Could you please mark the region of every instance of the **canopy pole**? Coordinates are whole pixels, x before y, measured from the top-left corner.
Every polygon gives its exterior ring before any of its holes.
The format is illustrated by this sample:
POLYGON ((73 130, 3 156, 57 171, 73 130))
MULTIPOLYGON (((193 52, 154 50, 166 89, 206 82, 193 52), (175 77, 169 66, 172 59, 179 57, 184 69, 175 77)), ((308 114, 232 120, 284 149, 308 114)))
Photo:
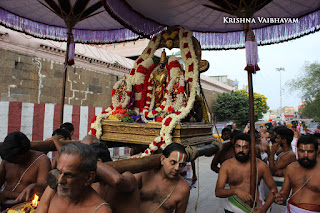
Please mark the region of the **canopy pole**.
POLYGON ((257 182, 256 177, 256 171, 257 171, 256 167, 256 163, 255 138, 255 129, 254 110, 254 100, 253 93, 252 74, 254 72, 248 71, 248 78, 249 106, 250 123, 250 127, 251 149, 251 160, 250 158, 251 163, 251 167, 250 184, 250 194, 255 201, 256 187, 257 182))
MULTIPOLYGON (((256 170, 257 172, 256 164, 255 137, 255 130, 254 109, 254 103, 253 90, 252 75, 255 71, 247 71, 248 75, 248 83, 249 103, 249 107, 250 127, 250 137, 251 141, 250 150, 251 154, 250 163, 250 172, 251 170, 250 177, 250 194, 255 202, 256 188, 257 181, 256 178, 256 170)), ((245 38, 247 38, 247 34, 249 30, 249 26, 248 22, 243 24, 243 29, 245 36, 245 38)), ((245 17, 251 17, 248 13, 245 17)), ((254 208, 254 202, 250 205, 254 208)))
POLYGON ((66 83, 68 63, 69 57, 68 59, 69 51, 69 47, 71 42, 72 34, 72 26, 69 24, 67 24, 68 30, 67 35, 68 33, 67 42, 66 52, 65 59, 64 67, 65 65, 64 72, 62 85, 61 98, 61 102, 60 119, 60 124, 62 124, 63 123, 64 111, 65 97, 66 83))

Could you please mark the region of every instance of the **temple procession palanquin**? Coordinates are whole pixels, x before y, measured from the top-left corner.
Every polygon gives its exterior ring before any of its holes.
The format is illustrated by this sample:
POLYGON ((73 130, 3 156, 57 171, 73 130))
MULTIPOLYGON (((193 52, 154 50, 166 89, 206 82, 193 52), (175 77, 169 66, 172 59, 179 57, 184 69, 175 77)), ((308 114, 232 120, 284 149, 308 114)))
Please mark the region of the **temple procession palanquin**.
POLYGON ((208 62, 201 59, 201 48, 199 42, 193 37, 191 32, 180 27, 174 26, 153 37, 141 55, 137 58, 129 76, 122 79, 115 84, 112 91, 112 105, 99 115, 93 118, 90 132, 105 141, 149 145, 149 148, 145 151, 145 155, 151 154, 160 147, 163 148, 172 142, 182 143, 184 145, 198 145, 212 142, 214 139, 212 135, 212 126, 209 122, 209 111, 202 90, 200 83, 200 73, 206 71, 209 66, 208 62), (155 62, 154 55, 155 51, 160 48, 167 48, 171 49, 176 47, 180 48, 183 64, 174 56, 166 57, 164 50, 162 53, 159 64, 155 62))

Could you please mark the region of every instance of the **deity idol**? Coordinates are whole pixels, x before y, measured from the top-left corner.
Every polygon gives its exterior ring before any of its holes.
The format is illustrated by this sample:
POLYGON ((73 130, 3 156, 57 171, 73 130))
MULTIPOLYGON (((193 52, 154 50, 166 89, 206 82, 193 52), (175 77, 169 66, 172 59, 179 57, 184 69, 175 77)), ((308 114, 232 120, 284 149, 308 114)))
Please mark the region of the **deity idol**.
POLYGON ((119 98, 119 102, 123 101, 122 100, 122 98, 124 98, 127 87, 126 79, 126 75, 125 77, 124 75, 120 85, 119 86, 116 91, 116 93, 119 98))
POLYGON ((166 61, 166 54, 164 49, 161 55, 160 66, 160 67, 151 74, 150 77, 152 80, 154 89, 155 105, 154 105, 156 108, 160 106, 164 97, 165 93, 166 83, 168 73, 165 67, 166 61))

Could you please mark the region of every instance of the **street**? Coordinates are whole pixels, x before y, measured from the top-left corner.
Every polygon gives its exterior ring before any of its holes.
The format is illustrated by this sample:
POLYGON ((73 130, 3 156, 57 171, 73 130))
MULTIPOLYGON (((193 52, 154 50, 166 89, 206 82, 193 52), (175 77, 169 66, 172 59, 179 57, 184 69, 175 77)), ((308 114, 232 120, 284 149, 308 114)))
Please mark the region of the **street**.
POLYGON ((197 170, 199 168, 197 172, 198 181, 197 184, 197 188, 193 188, 191 191, 188 205, 186 213, 212 213, 223 212, 223 200, 216 198, 214 193, 216 182, 218 175, 210 169, 211 162, 213 157, 200 157, 195 161, 197 170), (195 208, 197 203, 197 210, 195 208), (199 171, 199 175, 198 174, 199 171))

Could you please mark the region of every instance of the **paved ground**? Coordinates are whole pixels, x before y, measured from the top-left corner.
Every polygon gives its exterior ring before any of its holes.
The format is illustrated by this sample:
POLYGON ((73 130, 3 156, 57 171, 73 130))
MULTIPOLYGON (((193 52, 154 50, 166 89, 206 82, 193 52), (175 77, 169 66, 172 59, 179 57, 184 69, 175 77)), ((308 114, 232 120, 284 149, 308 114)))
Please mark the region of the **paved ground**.
POLYGON ((196 159, 196 167, 199 168, 199 171, 197 187, 192 189, 190 195, 188 207, 186 213, 218 213, 223 212, 223 201, 220 199, 215 197, 215 193, 214 193, 216 182, 218 175, 210 169, 211 162, 213 157, 200 157, 198 163, 196 159), (194 209, 197 203, 197 210, 194 209), (198 165, 199 162, 199 167, 198 165))

